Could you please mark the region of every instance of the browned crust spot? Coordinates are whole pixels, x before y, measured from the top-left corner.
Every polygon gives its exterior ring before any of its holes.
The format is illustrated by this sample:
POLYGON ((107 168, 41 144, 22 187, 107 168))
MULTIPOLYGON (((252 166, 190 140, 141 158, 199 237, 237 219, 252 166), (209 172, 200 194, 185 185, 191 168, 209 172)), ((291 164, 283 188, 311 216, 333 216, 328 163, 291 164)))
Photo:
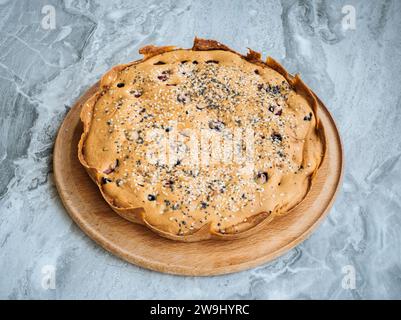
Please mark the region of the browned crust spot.
POLYGON ((174 46, 162 46, 158 47, 153 45, 149 45, 139 49, 139 53, 143 55, 144 55, 144 59, 148 59, 154 56, 162 54, 166 52, 172 51, 177 48, 174 46))
POLYGON ((213 40, 202 39, 200 38, 195 37, 194 42, 192 49, 194 51, 201 51, 216 50, 220 50, 234 52, 233 50, 217 41, 213 40))

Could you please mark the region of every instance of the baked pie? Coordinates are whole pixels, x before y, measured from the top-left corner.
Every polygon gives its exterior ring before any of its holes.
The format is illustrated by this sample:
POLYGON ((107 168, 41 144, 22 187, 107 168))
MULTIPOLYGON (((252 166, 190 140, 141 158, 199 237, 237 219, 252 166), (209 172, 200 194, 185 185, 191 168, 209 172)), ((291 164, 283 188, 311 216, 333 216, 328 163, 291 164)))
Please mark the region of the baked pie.
POLYGON ((285 214, 305 198, 322 161, 325 151, 324 135, 317 114, 317 102, 315 96, 296 74, 294 78, 278 63, 270 57, 262 62, 260 54, 252 50, 244 56, 216 41, 196 38, 192 49, 181 49, 170 46, 161 47, 149 46, 139 49, 144 59, 114 67, 102 77, 97 92, 83 104, 81 115, 84 128, 78 147, 79 160, 99 188, 104 198, 114 211, 129 221, 142 224, 160 235, 174 240, 195 241, 213 238, 233 239, 249 235, 278 215, 285 214))

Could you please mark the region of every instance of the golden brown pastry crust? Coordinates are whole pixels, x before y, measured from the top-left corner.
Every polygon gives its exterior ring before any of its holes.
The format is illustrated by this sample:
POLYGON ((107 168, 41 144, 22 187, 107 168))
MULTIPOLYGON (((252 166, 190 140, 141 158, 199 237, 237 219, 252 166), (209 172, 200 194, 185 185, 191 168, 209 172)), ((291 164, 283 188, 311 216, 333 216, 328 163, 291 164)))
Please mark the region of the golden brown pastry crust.
MULTIPOLYGON (((85 168, 92 179, 98 186, 104 198, 114 211, 127 220, 144 225, 160 235, 171 239, 183 241, 196 241, 213 238, 218 239, 234 239, 247 236, 255 232, 273 219, 275 215, 284 214, 294 207, 305 197, 325 153, 325 144, 323 130, 317 117, 317 101, 313 93, 302 81, 298 75, 294 77, 288 74, 286 70, 276 61, 268 57, 266 62, 262 61, 260 53, 250 50, 246 56, 239 54, 217 41, 195 38, 192 49, 178 49, 172 46, 159 47, 149 46, 142 48, 139 52, 144 55, 144 59, 126 64, 116 66, 106 73, 101 79, 98 91, 84 104, 81 113, 81 118, 84 128, 78 147, 78 156, 81 163, 85 168), (235 223, 225 225, 224 230, 216 227, 216 220, 210 217, 210 221, 203 221, 199 226, 178 234, 176 228, 165 222, 159 223, 157 215, 150 213, 154 210, 146 204, 131 206, 123 199, 132 189, 123 191, 115 187, 115 183, 102 183, 107 176, 114 174, 100 165, 104 161, 105 165, 110 163, 110 157, 105 158, 97 148, 102 147, 96 143, 99 141, 91 130, 93 125, 96 130, 95 108, 98 103, 103 106, 110 101, 115 102, 115 95, 108 100, 102 96, 107 96, 109 91, 113 89, 122 72, 132 66, 138 65, 152 58, 173 52, 194 54, 202 51, 213 51, 212 53, 218 56, 220 51, 229 52, 259 67, 273 70, 283 77, 289 84, 292 95, 289 99, 305 99, 313 114, 313 118, 309 127, 303 143, 301 167, 302 168, 306 158, 312 158, 314 162, 310 170, 303 168, 296 172, 305 176, 304 180, 295 180, 303 185, 298 187, 298 196, 292 204, 290 200, 283 207, 277 206, 272 210, 261 210, 255 213, 247 213, 246 218, 239 221, 234 219, 235 223)), ((286 176, 279 176, 286 184, 286 176)), ((112 151, 112 158, 119 158, 112 151)))

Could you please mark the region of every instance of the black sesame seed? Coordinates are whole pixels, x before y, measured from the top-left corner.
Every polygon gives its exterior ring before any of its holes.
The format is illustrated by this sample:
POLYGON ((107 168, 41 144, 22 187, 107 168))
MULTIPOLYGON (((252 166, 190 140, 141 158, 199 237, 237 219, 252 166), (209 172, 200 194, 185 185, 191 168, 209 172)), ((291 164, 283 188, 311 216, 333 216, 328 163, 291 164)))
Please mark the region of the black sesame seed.
POLYGON ((119 88, 121 88, 125 86, 125 84, 123 83, 118 83, 117 86, 119 88))
POLYGON ((149 202, 150 201, 155 201, 156 200, 156 196, 155 195, 149 194, 147 198, 149 202))
POLYGON ((273 142, 277 142, 277 143, 281 142, 283 138, 282 138, 281 134, 277 133, 273 133, 271 136, 273 142))
POLYGON ((188 102, 188 98, 186 94, 178 94, 177 97, 177 101, 181 103, 186 104, 188 102))
POLYGON ((269 85, 266 89, 267 92, 272 94, 275 95, 279 94, 280 92, 280 87, 278 85, 276 86, 269 85))
POLYGON ((102 177, 101 182, 101 184, 106 184, 112 182, 112 180, 108 178, 104 177, 102 177))
POLYGON ((162 81, 166 81, 168 79, 167 75, 164 74, 157 77, 157 78, 162 81))
POLYGON ((258 172, 256 176, 256 181, 261 184, 263 184, 267 182, 268 180, 268 173, 266 172, 258 172))
POLYGON ((311 121, 312 117, 313 116, 311 112, 310 111, 309 115, 305 116, 303 120, 306 121, 311 121))
POLYGON ((215 103, 209 103, 207 106, 207 108, 212 109, 219 109, 219 105, 215 103))
POLYGON ((223 122, 216 120, 212 120, 207 124, 209 124, 209 128, 213 130, 220 131, 222 131, 225 127, 225 126, 224 122, 223 122))

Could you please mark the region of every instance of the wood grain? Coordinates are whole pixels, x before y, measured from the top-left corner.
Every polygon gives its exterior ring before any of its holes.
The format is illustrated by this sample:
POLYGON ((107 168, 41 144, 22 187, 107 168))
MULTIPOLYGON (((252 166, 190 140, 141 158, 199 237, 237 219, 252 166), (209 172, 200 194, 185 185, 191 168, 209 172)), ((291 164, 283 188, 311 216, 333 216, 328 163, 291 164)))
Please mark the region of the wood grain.
POLYGON ((246 238, 230 241, 220 240, 209 240, 191 243, 173 241, 159 236, 143 226, 132 223, 120 217, 105 202, 98 189, 79 162, 77 156, 77 146, 82 131, 82 127, 79 116, 82 105, 96 90, 98 84, 95 84, 81 97, 68 113, 59 130, 55 145, 53 162, 55 182, 64 206, 72 218, 87 235, 107 250, 125 260, 142 267, 162 272, 174 274, 204 276, 230 273, 254 267, 272 260, 300 243, 315 229, 328 212, 333 202, 340 185, 343 171, 343 157, 341 141, 333 119, 324 105, 320 102, 318 114, 324 128, 327 145, 327 152, 309 193, 303 201, 286 215, 277 218, 254 234, 246 238))

